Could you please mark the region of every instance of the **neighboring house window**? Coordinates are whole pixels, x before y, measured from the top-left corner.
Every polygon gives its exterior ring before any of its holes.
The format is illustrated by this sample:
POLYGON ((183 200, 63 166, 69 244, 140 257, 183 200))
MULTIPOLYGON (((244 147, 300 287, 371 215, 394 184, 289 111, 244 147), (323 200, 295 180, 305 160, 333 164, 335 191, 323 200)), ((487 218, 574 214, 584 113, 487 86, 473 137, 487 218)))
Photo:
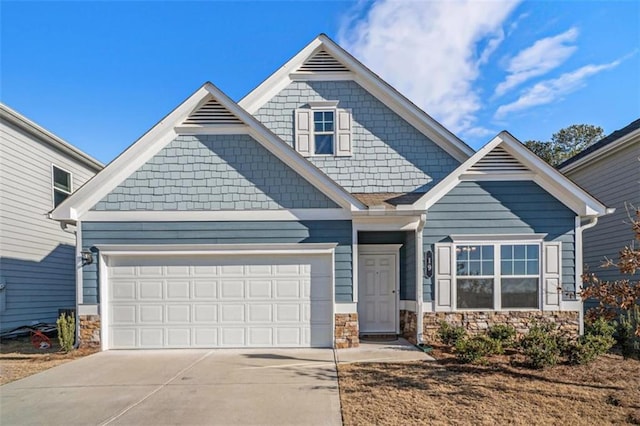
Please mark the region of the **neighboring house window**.
POLYGON ((333 111, 313 111, 314 127, 314 153, 317 155, 334 155, 334 142, 335 122, 334 117, 335 115, 333 111))
POLYGON ((54 207, 56 207, 62 202, 71 194, 72 190, 72 180, 71 173, 64 170, 54 165, 53 166, 53 195, 54 207))
POLYGON ((456 308, 461 309, 539 309, 540 301, 539 292, 541 271, 540 264, 540 244, 501 244, 455 245, 456 267, 456 308))
POLYGON ((309 102, 309 108, 295 109, 295 149, 304 156, 352 156, 351 110, 337 108, 338 101, 319 101, 317 102, 309 102))

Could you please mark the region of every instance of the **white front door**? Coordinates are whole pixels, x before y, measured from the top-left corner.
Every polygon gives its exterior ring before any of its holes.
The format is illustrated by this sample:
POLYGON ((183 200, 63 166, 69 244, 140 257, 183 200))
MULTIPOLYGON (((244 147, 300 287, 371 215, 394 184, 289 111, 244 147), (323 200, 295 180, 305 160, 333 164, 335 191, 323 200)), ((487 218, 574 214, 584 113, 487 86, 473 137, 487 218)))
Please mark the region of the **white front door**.
POLYGON ((397 333, 396 322, 398 315, 396 304, 398 287, 397 282, 397 254, 360 254, 359 259, 359 289, 358 312, 360 333, 397 333))

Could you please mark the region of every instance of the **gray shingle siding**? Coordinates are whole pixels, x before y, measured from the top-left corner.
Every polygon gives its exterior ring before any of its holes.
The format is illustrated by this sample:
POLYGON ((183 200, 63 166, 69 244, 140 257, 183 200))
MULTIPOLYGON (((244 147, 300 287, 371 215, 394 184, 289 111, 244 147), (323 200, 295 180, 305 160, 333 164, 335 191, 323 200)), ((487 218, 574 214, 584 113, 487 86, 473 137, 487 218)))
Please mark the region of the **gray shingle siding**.
POLYGON ((305 106, 309 101, 339 100, 338 108, 352 109, 353 156, 349 157, 310 157, 309 160, 350 192, 359 193, 384 192, 425 192, 459 165, 457 161, 359 85, 352 81, 312 81, 308 82, 293 82, 256 112, 255 117, 290 145, 294 147, 294 110, 305 106))
POLYGON ((299 208, 338 208, 335 203, 248 135, 203 135, 199 136, 179 136, 97 204, 93 210, 123 211, 142 210, 269 210, 299 208))
MULTIPOLYGON (((527 181, 506 182, 462 182, 429 209, 423 235, 424 250, 434 250, 434 243, 450 241, 449 236, 453 234, 483 234, 487 235, 547 233, 546 241, 562 241, 562 260, 563 300, 570 300, 564 293, 575 292, 575 213, 573 212, 535 183, 527 181)), ((424 301, 433 301, 433 285, 432 278, 423 278, 424 301)))
MULTIPOLYGON (((85 250, 103 244, 255 244, 282 243, 338 243, 335 252, 335 293, 337 302, 352 302, 352 227, 350 221, 321 221, 279 222, 271 222, 88 222, 82 223, 82 243, 85 250)), ((83 267, 83 292, 85 304, 98 303, 98 271, 96 263, 83 267)))

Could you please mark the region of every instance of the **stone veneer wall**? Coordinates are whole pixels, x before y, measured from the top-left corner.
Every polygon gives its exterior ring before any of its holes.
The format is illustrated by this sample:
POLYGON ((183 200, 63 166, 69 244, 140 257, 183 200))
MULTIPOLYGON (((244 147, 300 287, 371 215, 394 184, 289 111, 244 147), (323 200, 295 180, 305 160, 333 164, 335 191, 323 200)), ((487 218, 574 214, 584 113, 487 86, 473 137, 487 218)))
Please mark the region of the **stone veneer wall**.
POLYGON ((358 347, 359 345, 359 340, 358 317, 357 313, 351 313, 349 314, 335 314, 335 348, 340 349, 358 347))
POLYGON ((91 347, 95 348, 100 347, 101 343, 100 338, 100 333, 101 325, 100 316, 96 315, 82 315, 79 317, 80 325, 80 333, 79 339, 80 347, 91 347))
POLYGON ((579 333, 579 312, 559 311, 514 311, 492 312, 433 312, 425 313, 423 319, 424 328, 423 337, 426 342, 432 342, 437 340, 437 331, 442 320, 455 326, 462 326, 471 334, 478 334, 483 332, 491 326, 498 324, 508 324, 514 327, 519 335, 527 333, 531 325, 536 322, 541 323, 554 323, 558 325, 560 330, 576 335, 579 333))
POLYGON ((400 310, 400 330, 401 336, 411 343, 416 345, 417 341, 417 316, 415 312, 406 310, 400 310))

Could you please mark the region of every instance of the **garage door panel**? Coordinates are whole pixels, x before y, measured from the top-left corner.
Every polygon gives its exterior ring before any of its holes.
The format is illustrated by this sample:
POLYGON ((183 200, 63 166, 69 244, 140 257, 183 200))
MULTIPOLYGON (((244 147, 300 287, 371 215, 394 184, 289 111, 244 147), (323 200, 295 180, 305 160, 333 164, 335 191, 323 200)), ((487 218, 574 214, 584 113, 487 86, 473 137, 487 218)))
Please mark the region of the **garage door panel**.
POLYGON ((284 279, 276 281, 275 286, 275 297, 279 299, 297 299, 301 298, 303 293, 302 288, 306 281, 296 280, 286 280, 284 279))
POLYGON ((109 348, 171 348, 332 346, 333 292, 331 282, 331 257, 324 255, 286 255, 220 256, 147 255, 108 259, 109 295, 109 348))
POLYGON ((191 323, 191 305, 171 305, 167 305, 166 309, 166 313, 167 323, 191 323))
POLYGON ((217 299, 218 295, 217 293, 218 285, 218 281, 207 279, 196 279, 193 284, 193 294, 194 298, 199 300, 204 299, 217 299))
POLYGON ((248 299, 271 299, 272 295, 272 291, 273 281, 271 280, 251 279, 247 281, 247 289, 246 293, 248 299))
POLYGON ((114 324, 137 324, 137 314, 136 305, 120 305, 116 306, 110 306, 110 316, 113 320, 114 324))
POLYGON ((301 305, 297 304, 291 304, 281 303, 277 305, 276 316, 276 323, 297 322, 303 321, 301 305))
POLYGON ((273 308, 271 304, 247 304, 248 316, 248 322, 259 323, 269 323, 273 321, 273 308))
POLYGON ((161 300, 163 297, 163 281, 140 281, 138 288, 138 296, 139 300, 143 301, 148 300, 161 300))
POLYGON ((243 299, 245 294, 244 287, 244 280, 234 280, 224 279, 220 281, 220 300, 229 299, 243 299))
POLYGON ((150 324, 155 323, 162 324, 164 320, 164 314, 163 316, 164 309, 164 305, 154 305, 146 304, 144 305, 140 305, 139 310, 140 315, 139 322, 140 323, 150 324))
POLYGON ((124 281, 118 281, 113 283, 111 295, 113 300, 122 301, 132 301, 136 299, 136 289, 137 285, 136 281, 131 281, 128 280, 124 281))
POLYGON ((166 283, 167 292, 166 292, 168 300, 182 299, 186 300, 190 300, 190 291, 191 285, 190 281, 171 280, 166 283))
POLYGON ((194 317, 193 319, 195 323, 215 323, 219 322, 218 317, 218 306, 214 304, 195 304, 194 307, 194 317))
POLYGON ((167 347, 187 347, 191 346, 191 329, 187 327, 181 328, 176 328, 172 327, 167 329, 167 347))
POLYGON ((141 328, 139 331, 140 347, 145 348, 161 348, 165 346, 164 337, 164 328, 141 328))
POLYGON ((245 322, 245 308, 244 304, 233 304, 227 303, 219 306, 221 315, 220 316, 220 322, 222 323, 245 322))

